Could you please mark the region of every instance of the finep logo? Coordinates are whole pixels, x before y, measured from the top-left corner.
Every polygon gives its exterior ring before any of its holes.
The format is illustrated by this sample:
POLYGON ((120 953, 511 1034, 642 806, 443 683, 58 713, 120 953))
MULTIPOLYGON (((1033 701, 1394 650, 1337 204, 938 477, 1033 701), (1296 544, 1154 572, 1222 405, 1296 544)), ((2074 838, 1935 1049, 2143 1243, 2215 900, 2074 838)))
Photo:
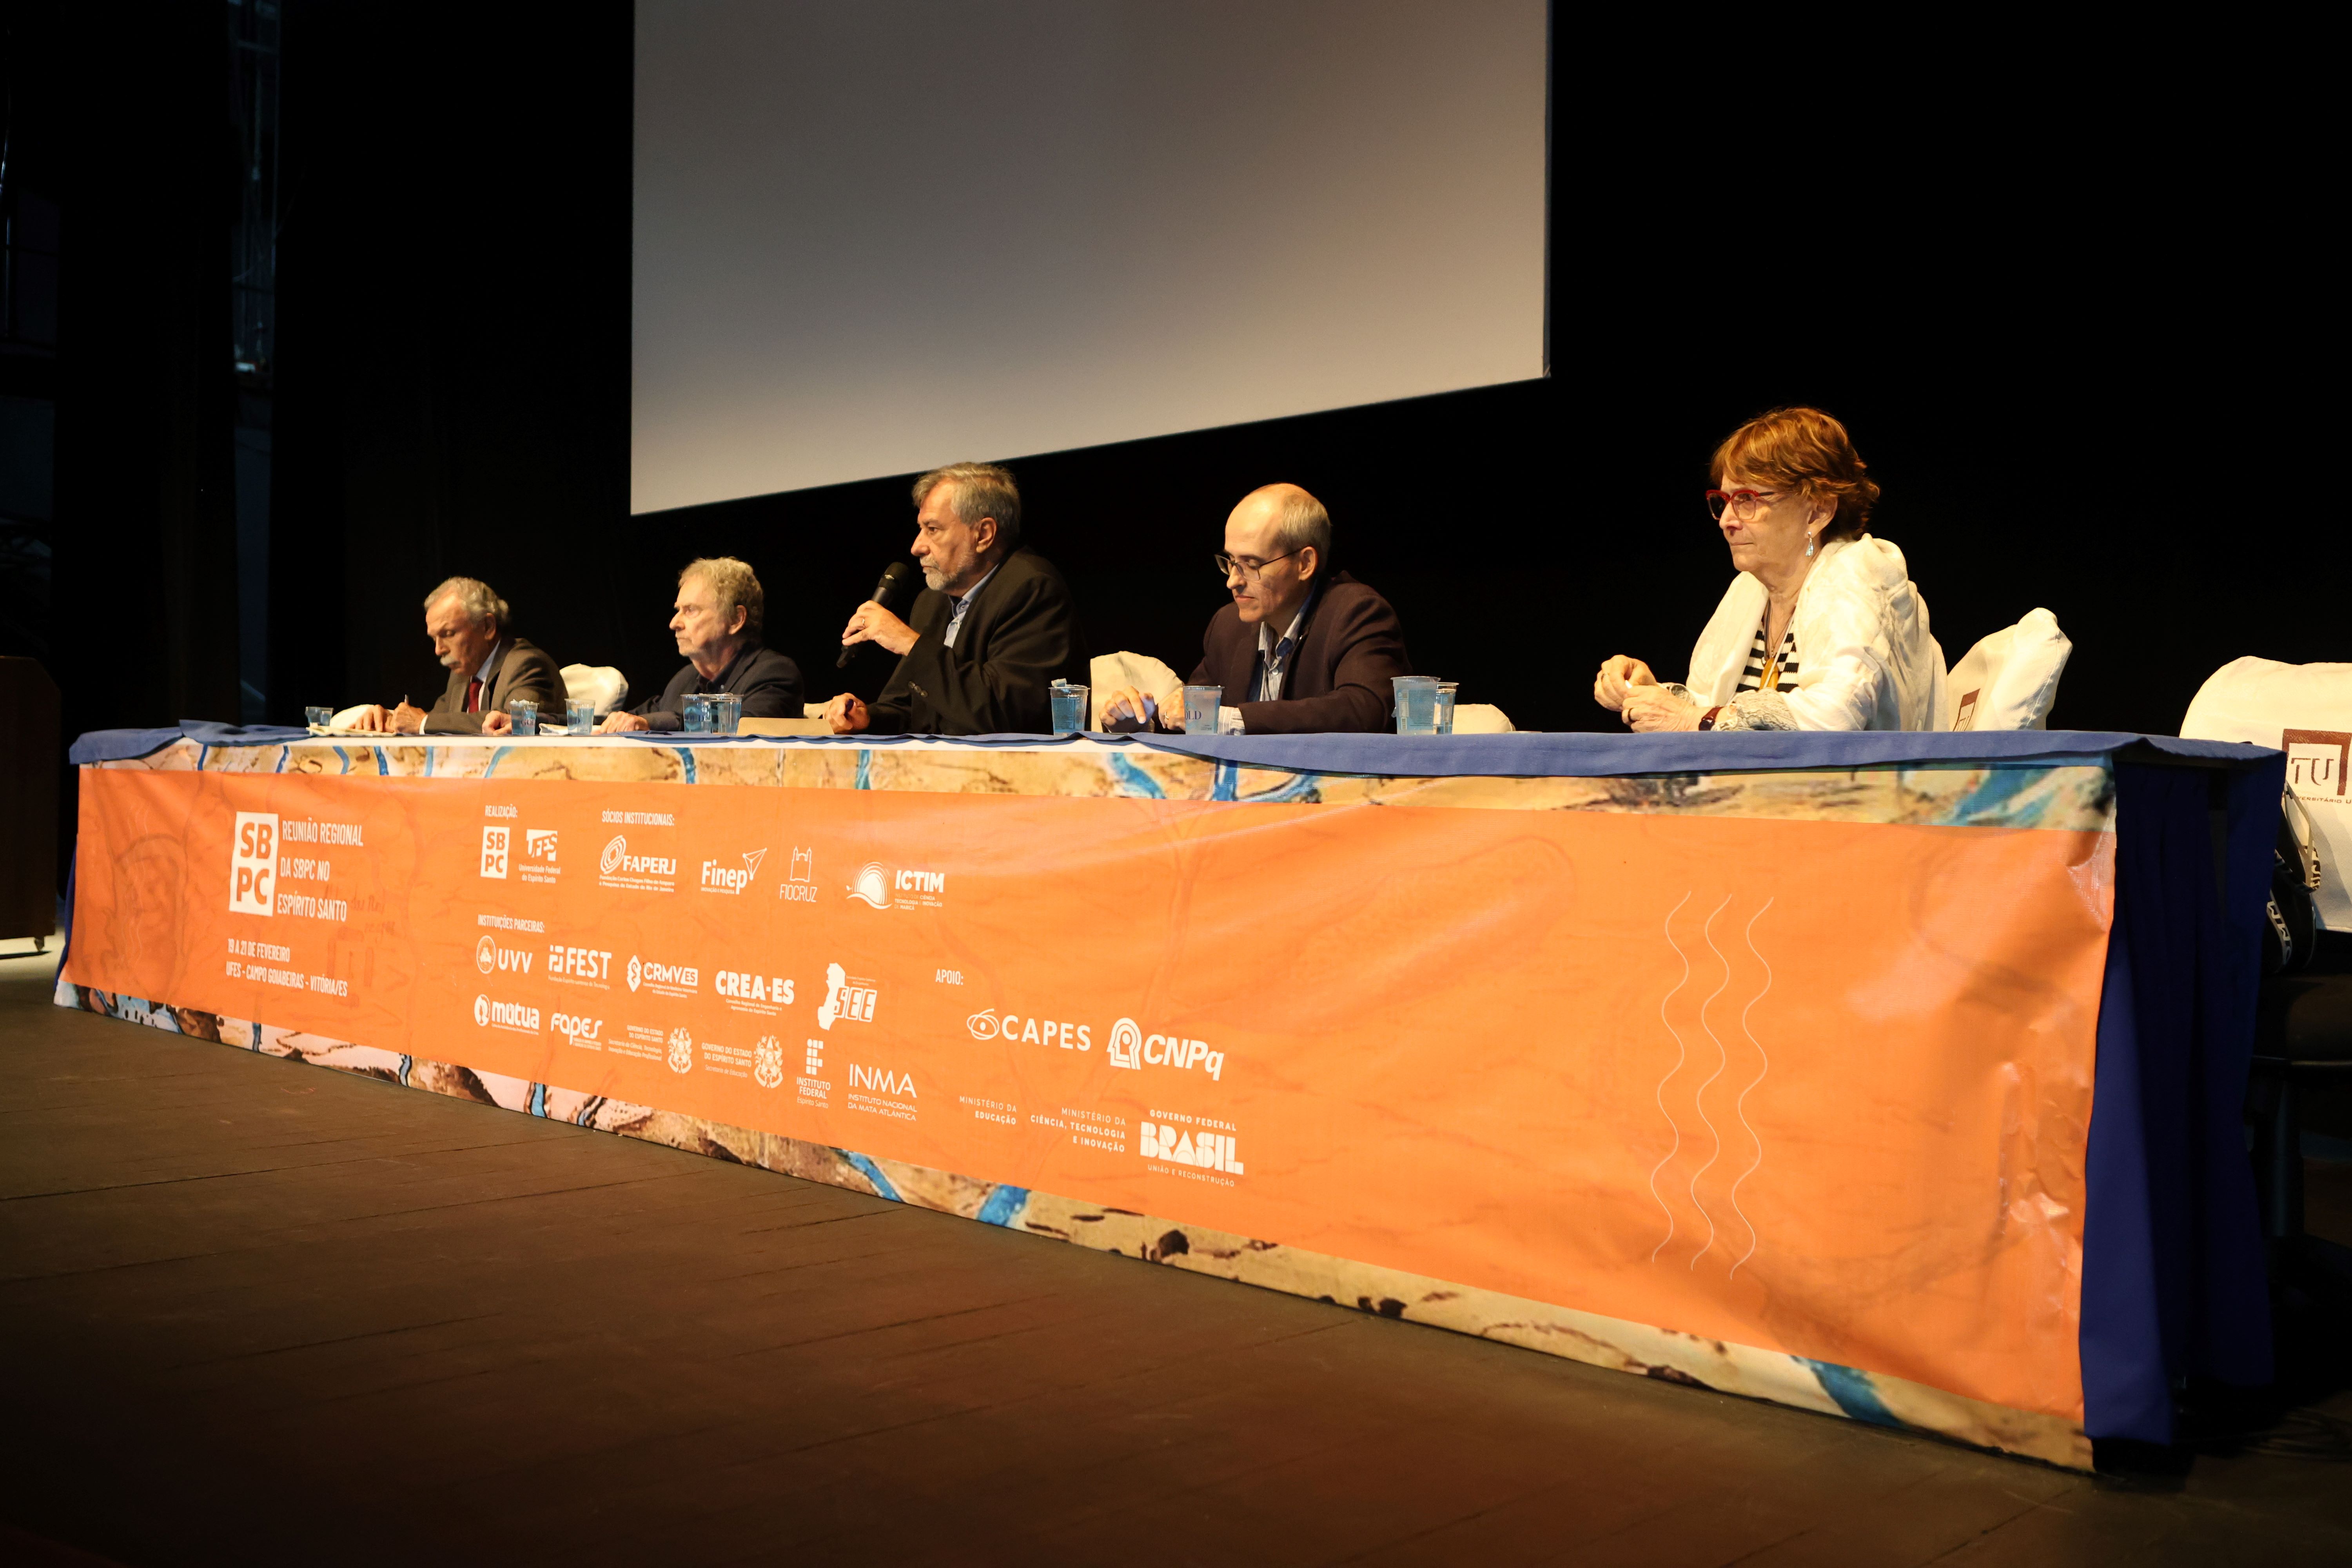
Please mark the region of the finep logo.
POLYGON ((274 885, 278 841, 278 817, 277 814, 238 812, 236 816, 232 850, 230 912, 274 916, 274 885))
POLYGON ((504 826, 485 826, 483 835, 479 875, 484 878, 505 879, 509 875, 510 847, 510 829, 504 826))
POLYGON ((1205 1071, 1213 1080, 1220 1080, 1225 1053, 1212 1049, 1205 1042, 1181 1038, 1172 1034, 1153 1034, 1147 1037, 1130 1018, 1122 1017, 1114 1024, 1107 1048, 1113 1067, 1139 1070, 1147 1065, 1205 1071))
POLYGON ((716 860, 706 860, 701 867, 700 885, 703 890, 735 895, 742 894, 754 878, 766 851, 763 847, 753 851, 741 852, 742 868, 730 868, 716 860))

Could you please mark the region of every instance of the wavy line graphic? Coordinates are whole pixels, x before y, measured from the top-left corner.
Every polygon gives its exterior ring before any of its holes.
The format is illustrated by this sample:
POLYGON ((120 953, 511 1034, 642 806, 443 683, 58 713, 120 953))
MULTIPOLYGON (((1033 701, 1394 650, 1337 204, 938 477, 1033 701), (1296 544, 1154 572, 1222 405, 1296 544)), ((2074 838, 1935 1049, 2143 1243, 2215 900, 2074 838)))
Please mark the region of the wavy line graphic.
POLYGON ((1716 1142, 1716 1149, 1693 1174, 1688 1186, 1691 1199, 1708 1226, 1707 1240, 1694 1256, 1689 1266, 1695 1271, 1698 1259, 1712 1248, 1717 1227, 1698 1195, 1699 1181, 1721 1156, 1723 1138, 1704 1110, 1704 1090, 1720 1078, 1727 1067, 1727 1051, 1706 1020, 1706 1009, 1728 986, 1731 975, 1728 959, 1713 943, 1711 934, 1712 922, 1731 901, 1728 894, 1707 919, 1702 933, 1710 949, 1724 965, 1724 979, 1700 1006, 1699 1020, 1710 1041, 1717 1045, 1718 1067, 1702 1082, 1695 1095, 1695 1110, 1716 1142))
POLYGON ((1773 984, 1773 971, 1753 942, 1753 929, 1775 901, 1769 898, 1750 920, 1744 934, 1751 952, 1765 970, 1765 985, 1747 1005, 1741 1015, 1741 1026, 1750 1044, 1755 1047, 1762 1062, 1756 1078, 1742 1089, 1735 1103, 1735 1111, 1755 1142, 1755 1156, 1749 1166, 1732 1183, 1728 1195, 1732 1205, 1750 1232, 1749 1247, 1729 1270, 1728 1279, 1755 1254, 1760 1237, 1754 1226, 1737 1203, 1737 1194, 1740 1185, 1760 1167, 1762 1156, 1761 1138, 1743 1113, 1745 1101, 1769 1073, 1769 1058, 1753 1034, 1748 1020, 1754 1008, 1768 994, 1773 984))
POLYGON ((1658 1176, 1679 1151, 1679 1128, 1664 1106, 1663 1092, 1666 1083, 1681 1069, 1687 1057, 1686 1048, 1667 1017, 1666 1005, 1689 980, 1689 960, 1671 936, 1671 921, 1689 900, 1690 891, 1668 912, 1662 929, 1666 941, 1683 964, 1683 975, 1661 1001, 1660 1020, 1677 1046, 1677 1061, 1658 1082, 1655 1098, 1662 1115, 1667 1121, 1674 1142, 1668 1152, 1650 1173, 1650 1189, 1666 1218, 1667 1231, 1650 1257, 1653 1263, 1675 1233, 1674 1216, 1656 1187, 1658 1176))

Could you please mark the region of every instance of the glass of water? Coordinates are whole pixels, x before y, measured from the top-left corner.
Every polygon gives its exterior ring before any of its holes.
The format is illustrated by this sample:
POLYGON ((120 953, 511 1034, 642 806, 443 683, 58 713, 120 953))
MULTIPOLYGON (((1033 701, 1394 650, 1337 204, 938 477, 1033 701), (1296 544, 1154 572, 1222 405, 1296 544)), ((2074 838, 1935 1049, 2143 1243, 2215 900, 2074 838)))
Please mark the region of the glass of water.
POLYGON ((1458 682, 1441 680, 1438 687, 1436 733, 1450 734, 1454 731, 1454 722, 1458 682))
POLYGON ((684 732, 690 734, 706 734, 710 732, 711 715, 709 696, 701 693, 690 693, 684 696, 682 705, 682 725, 684 732))
POLYGON ((1063 679, 1056 679, 1050 689, 1052 732, 1057 735, 1085 732, 1087 726, 1090 689, 1084 685, 1074 685, 1063 679))
POLYGON ((517 736, 535 736, 538 731, 538 705, 535 700, 525 699, 509 700, 506 706, 512 723, 512 732, 517 736))
POLYGON ((324 729, 330 726, 335 710, 325 706, 306 706, 305 710, 307 723, 314 729, 324 729))
POLYGON ((568 699, 566 704, 566 732, 575 736, 591 734, 595 723, 594 704, 590 700, 568 699))
POLYGON ((1395 698, 1394 712, 1397 732, 1401 734, 1436 734, 1438 680, 1435 677, 1406 676, 1392 678, 1395 698))
POLYGON ((710 716, 709 733, 731 735, 739 733, 741 704, 740 695, 730 692, 711 693, 709 698, 710 716))
POLYGON ((1222 704, 1222 686, 1188 686, 1183 689, 1185 717, 1184 730, 1188 734, 1213 736, 1219 732, 1220 708, 1222 704))

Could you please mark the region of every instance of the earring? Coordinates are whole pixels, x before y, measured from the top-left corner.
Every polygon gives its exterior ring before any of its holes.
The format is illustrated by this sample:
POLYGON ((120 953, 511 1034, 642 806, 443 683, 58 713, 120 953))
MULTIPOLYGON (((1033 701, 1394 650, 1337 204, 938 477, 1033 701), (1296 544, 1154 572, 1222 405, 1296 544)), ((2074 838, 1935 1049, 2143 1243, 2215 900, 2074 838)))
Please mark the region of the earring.
POLYGON ((1808 545, 1804 553, 1807 558, 1812 557, 1815 552, 1815 543, 1813 536, 1809 535, 1808 545))

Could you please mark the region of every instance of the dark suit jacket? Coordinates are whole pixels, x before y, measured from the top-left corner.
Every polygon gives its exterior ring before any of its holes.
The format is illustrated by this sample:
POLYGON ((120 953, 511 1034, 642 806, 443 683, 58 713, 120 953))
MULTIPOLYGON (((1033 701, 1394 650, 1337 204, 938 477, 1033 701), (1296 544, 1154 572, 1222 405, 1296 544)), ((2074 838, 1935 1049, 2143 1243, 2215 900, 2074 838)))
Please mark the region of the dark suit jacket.
POLYGON ((661 695, 640 704, 634 711, 646 718, 655 731, 680 731, 683 727, 683 698, 689 693, 727 691, 743 699, 739 718, 803 718, 803 679, 794 660, 757 642, 747 644, 715 681, 703 681, 689 662, 674 676, 661 695))
POLYGON ((552 657, 527 640, 510 636, 504 637, 491 657, 488 686, 480 712, 465 712, 466 691, 476 672, 472 670, 451 670, 446 689, 427 714, 424 729, 426 733, 480 733, 483 714, 503 710, 509 700, 527 699, 537 701, 542 721, 563 722, 567 689, 552 657))
POLYGON ((1001 732, 1050 733, 1049 686, 1055 678, 1087 683, 1088 665, 1068 588, 1055 567, 1031 552, 1021 549, 1006 558, 978 592, 950 649, 943 641, 953 602, 949 595, 928 588, 919 595, 907 620, 918 637, 868 710, 872 732, 962 735, 1001 732))
POLYGON ((1395 611, 1380 594, 1343 572, 1335 574, 1310 607, 1299 645, 1293 652, 1280 700, 1246 701, 1255 684, 1258 662, 1257 626, 1242 622, 1237 607, 1229 604, 1216 614, 1204 635, 1203 656, 1189 684, 1223 686, 1224 706, 1239 707, 1247 733, 1378 731, 1391 728, 1394 676, 1412 674, 1395 611))

